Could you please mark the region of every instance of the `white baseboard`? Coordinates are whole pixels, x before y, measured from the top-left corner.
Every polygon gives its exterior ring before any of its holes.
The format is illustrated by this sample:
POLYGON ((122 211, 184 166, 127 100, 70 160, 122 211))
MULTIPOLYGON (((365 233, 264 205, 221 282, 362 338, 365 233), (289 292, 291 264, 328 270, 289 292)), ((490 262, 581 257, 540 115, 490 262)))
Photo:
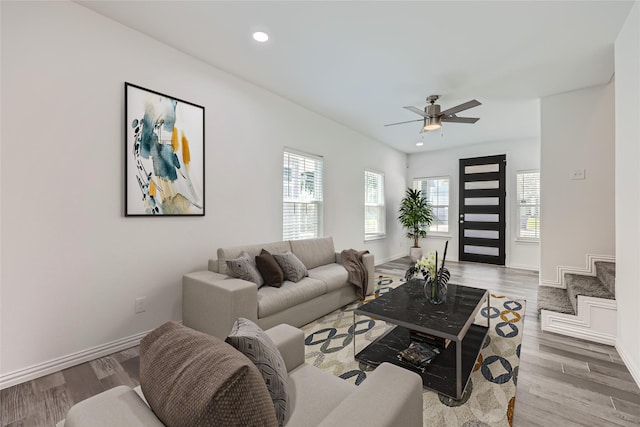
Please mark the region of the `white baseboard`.
POLYGON ((595 262, 600 261, 611 262, 615 262, 615 256, 605 255, 586 254, 586 268, 567 266, 556 266, 556 278, 553 280, 546 280, 540 279, 540 284, 542 285, 556 287, 566 289, 566 285, 564 275, 567 273, 578 274, 592 276, 596 276, 595 262))
POLYGON ((640 387, 640 367, 634 365, 631 359, 621 348, 617 343, 615 347, 618 353, 638 386, 640 387))
POLYGON ((149 331, 146 331, 104 344, 34 365, 4 374, 0 375, 0 390, 28 381, 83 363, 120 351, 133 347, 139 344, 142 338, 147 335, 149 331))
POLYGON ((506 267, 508 268, 519 269, 534 271, 539 271, 539 266, 535 265, 515 264, 510 264, 506 267))
POLYGON ((401 254, 396 254, 386 258, 378 259, 376 258, 374 261, 376 266, 404 257, 408 256, 408 253, 399 253, 401 254))
POLYGON ((616 344, 617 324, 617 304, 615 300, 578 296, 577 316, 545 310, 541 310, 541 330, 551 332, 613 346, 616 344))

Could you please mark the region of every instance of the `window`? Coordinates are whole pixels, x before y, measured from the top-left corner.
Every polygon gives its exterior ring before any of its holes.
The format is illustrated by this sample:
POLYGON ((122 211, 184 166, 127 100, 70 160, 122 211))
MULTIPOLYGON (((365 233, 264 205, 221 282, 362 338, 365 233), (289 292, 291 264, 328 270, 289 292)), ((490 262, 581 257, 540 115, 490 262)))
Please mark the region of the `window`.
POLYGON ((322 236, 323 167, 323 161, 322 157, 298 152, 285 148, 283 167, 283 240, 295 240, 322 236))
POLYGON ((384 193, 384 174, 372 171, 364 170, 365 199, 365 207, 364 220, 365 240, 369 240, 384 237, 386 233, 385 198, 384 193))
POLYGON ((414 179, 413 184, 414 189, 421 190, 423 196, 425 196, 433 208, 434 220, 427 231, 432 232, 449 233, 449 177, 432 177, 430 178, 422 178, 414 179))
POLYGON ((539 171, 517 171, 517 182, 518 218, 516 224, 518 224, 518 230, 517 234, 518 238, 529 239, 540 239, 540 175, 539 171))

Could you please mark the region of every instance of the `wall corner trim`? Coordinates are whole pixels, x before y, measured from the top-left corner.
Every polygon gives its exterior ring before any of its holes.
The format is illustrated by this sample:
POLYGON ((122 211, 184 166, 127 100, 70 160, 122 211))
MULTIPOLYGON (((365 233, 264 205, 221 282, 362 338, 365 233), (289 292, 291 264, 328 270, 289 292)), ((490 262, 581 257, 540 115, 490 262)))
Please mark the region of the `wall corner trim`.
POLYGON ((640 387, 640 367, 633 364, 631 359, 620 346, 616 342, 615 348, 627 368, 631 374, 637 385, 640 387))

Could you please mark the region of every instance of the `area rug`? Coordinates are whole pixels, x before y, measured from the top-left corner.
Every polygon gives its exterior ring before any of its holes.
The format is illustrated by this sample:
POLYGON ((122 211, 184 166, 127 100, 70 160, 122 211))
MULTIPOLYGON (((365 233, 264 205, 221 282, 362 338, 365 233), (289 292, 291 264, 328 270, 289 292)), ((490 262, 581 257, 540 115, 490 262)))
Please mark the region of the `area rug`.
MULTIPOLYGON (((423 393, 423 425, 476 427, 497 426, 511 426, 512 422, 525 311, 525 301, 491 293, 491 308, 483 308, 476 318, 476 322, 486 324, 486 318, 490 317, 490 328, 466 389, 461 399, 457 401, 439 393, 425 389, 423 393)), ((354 360, 353 340, 356 335, 356 352, 361 350, 392 326, 383 321, 368 318, 364 316, 356 318, 356 328, 353 327, 353 311, 362 303, 356 302, 333 312, 303 327, 305 338, 305 357, 307 362, 347 381, 359 385, 373 368, 354 360)), ((367 299, 375 298, 404 283, 402 279, 380 276, 376 293, 367 299)))

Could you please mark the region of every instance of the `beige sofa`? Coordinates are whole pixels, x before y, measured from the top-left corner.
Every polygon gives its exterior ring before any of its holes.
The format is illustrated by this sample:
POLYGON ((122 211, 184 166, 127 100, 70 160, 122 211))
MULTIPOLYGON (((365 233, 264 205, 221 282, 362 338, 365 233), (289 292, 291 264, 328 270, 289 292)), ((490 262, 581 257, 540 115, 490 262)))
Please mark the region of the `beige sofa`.
MULTIPOLYGON (((286 427, 321 426, 327 427, 344 426, 390 427, 394 426, 413 427, 422 426, 422 381, 417 374, 391 364, 384 363, 368 374, 368 378, 360 385, 356 386, 306 363, 304 359, 304 337, 302 331, 287 325, 280 325, 266 331, 282 354, 289 376, 289 406, 286 427)), ((57 427, 158 426, 164 426, 145 402, 139 387, 134 390, 125 386, 119 386, 92 397, 75 405, 69 410, 66 420, 58 423, 57 427)))
MULTIPOLYGON (((217 250, 217 259, 209 260, 209 270, 186 274, 183 278, 183 293, 182 312, 184 325, 223 339, 227 336, 234 322, 240 317, 248 318, 265 330, 282 323, 300 327, 358 299, 357 288, 348 282, 348 272, 341 264, 341 254, 335 252, 332 237, 310 239, 221 248, 217 250), (296 283, 287 281, 279 288, 268 286, 257 287, 255 283, 230 277, 225 260, 237 258, 244 250, 253 258, 263 249, 275 254, 290 251, 298 257, 309 271, 309 276, 296 283)), ((364 254, 363 262, 368 272, 368 293, 375 291, 374 269, 374 258, 372 254, 364 254)))

